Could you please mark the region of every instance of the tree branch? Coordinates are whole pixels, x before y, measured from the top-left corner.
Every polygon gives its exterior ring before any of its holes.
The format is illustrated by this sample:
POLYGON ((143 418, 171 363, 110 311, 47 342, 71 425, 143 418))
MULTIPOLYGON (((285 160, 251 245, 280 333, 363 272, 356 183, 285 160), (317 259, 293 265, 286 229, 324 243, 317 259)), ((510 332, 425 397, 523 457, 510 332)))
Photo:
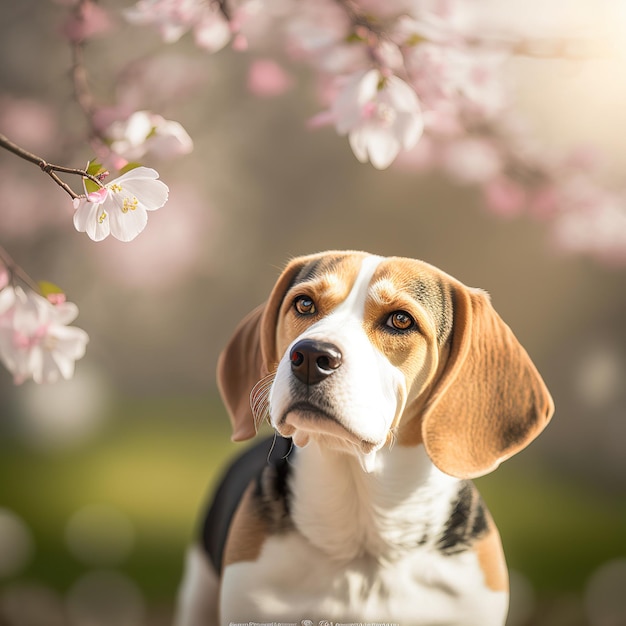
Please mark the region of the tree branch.
POLYGON ((15 262, 6 250, 0 244, 0 261, 8 271, 12 280, 16 277, 23 281, 30 288, 37 293, 41 294, 41 290, 38 284, 15 262))
POLYGON ((39 166, 42 171, 50 176, 56 183, 59 186, 74 199, 80 198, 82 196, 76 193, 54 172, 66 173, 76 175, 87 178, 95 183, 100 187, 104 187, 100 179, 90 174, 85 169, 70 168, 49 163, 42 158, 24 149, 12 142, 4 135, 0 132, 0 146, 19 157, 27 161, 39 166))

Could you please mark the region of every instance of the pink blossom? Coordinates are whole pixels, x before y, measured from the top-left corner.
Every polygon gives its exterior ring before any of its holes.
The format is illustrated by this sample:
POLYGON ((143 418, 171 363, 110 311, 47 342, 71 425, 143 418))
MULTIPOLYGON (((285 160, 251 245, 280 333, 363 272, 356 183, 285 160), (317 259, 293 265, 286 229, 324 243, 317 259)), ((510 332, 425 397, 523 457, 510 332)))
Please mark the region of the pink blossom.
POLYGON ((78 328, 67 325, 77 317, 78 309, 73 303, 66 302, 54 305, 33 291, 26 292, 20 287, 6 287, 0 291, 0 360, 14 376, 15 383, 19 384, 30 378, 39 383, 49 383, 57 381, 59 376, 67 380, 73 376, 75 361, 83 357, 88 339, 87 333, 78 328))
POLYGON ((348 134, 350 144, 355 155, 361 162, 370 161, 376 168, 381 169, 388 167, 400 151, 411 149, 418 141, 423 131, 423 119, 416 94, 405 82, 395 76, 385 77, 376 69, 365 72, 359 72, 349 77, 332 106, 336 127, 340 134, 348 134))
POLYGON ((248 88, 250 92, 259 97, 271 97, 279 95, 288 90, 292 84, 292 80, 282 67, 272 60, 268 59, 257 59, 250 64, 248 75, 248 88))

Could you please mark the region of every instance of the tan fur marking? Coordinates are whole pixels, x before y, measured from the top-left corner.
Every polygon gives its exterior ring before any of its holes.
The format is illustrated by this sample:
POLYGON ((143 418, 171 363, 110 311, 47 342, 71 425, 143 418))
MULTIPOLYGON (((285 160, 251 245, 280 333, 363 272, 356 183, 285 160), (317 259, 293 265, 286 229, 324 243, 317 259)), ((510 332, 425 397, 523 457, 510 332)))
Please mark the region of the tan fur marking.
POLYGON ((225 567, 231 564, 243 561, 256 561, 260 554, 264 542, 269 534, 267 525, 259 515, 253 500, 254 484, 250 484, 246 490, 232 520, 225 546, 223 563, 225 567))
MULTIPOLYGON (((396 367, 402 372, 405 380, 407 396, 404 401, 412 405, 423 393, 432 380, 439 361, 436 337, 435 321, 413 296, 408 289, 411 280, 420 275, 429 275, 434 271, 431 267, 418 261, 395 259, 393 265, 384 260, 374 275, 367 299, 364 318, 364 329, 373 345, 396 367), (387 332, 383 326, 387 317, 394 311, 406 311, 416 320, 417 329, 406 333, 387 332)), ((412 442, 418 443, 421 439, 421 431, 411 438, 412 442)), ((392 428, 398 427, 398 418, 392 423, 392 428)), ((405 410, 404 414, 413 415, 405 410)))
POLYGON ((489 529, 487 534, 479 539, 474 545, 474 549, 478 557, 479 563, 484 575, 486 586, 493 591, 509 591, 509 585, 508 573, 500 537, 492 519, 488 514, 488 525, 489 529))
POLYGON ((277 330, 277 353, 282 354, 293 340, 305 331, 307 327, 328 315, 347 298, 356 280, 364 256, 355 253, 346 256, 334 264, 331 270, 325 270, 318 276, 306 281, 295 284, 285 295, 277 330), (317 313, 309 316, 298 316, 293 309, 293 299, 300 295, 306 295, 314 301, 317 313))

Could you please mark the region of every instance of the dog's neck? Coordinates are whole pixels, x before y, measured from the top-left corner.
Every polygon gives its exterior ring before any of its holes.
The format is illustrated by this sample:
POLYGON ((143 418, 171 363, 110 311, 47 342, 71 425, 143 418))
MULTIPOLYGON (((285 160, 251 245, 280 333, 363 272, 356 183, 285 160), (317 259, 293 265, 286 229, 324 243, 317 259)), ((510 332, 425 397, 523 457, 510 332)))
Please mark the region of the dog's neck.
POLYGON ((313 544, 334 559, 348 561, 365 555, 382 560, 394 560, 420 546, 426 547, 435 545, 450 515, 450 509, 459 488, 459 480, 446 475, 435 468, 422 446, 385 448, 377 453, 369 472, 364 471, 363 464, 356 456, 328 449, 312 441, 305 447, 296 451, 292 479, 292 518, 297 529, 313 544))

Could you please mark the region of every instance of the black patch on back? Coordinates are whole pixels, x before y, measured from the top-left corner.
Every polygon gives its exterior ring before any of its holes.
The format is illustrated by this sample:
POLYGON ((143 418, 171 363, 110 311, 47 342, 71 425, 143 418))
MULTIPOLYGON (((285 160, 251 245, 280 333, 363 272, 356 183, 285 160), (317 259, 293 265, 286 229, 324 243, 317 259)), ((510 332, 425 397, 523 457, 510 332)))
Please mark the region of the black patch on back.
POLYGON ((453 555, 467 550, 475 541, 486 533, 488 528, 485 506, 478 492, 470 481, 463 481, 457 494, 457 499, 453 501, 450 515, 443 532, 437 542, 437 547, 444 555, 453 555))
POLYGON ((428 276, 412 280, 409 286, 409 291, 414 298, 425 308, 435 321, 438 345, 443 345, 448 341, 451 335, 453 323, 453 311, 454 305, 453 298, 453 294, 449 285, 440 278, 433 276, 428 276))
POLYGON ((290 515, 290 508, 291 494, 288 482, 291 468, 287 455, 292 449, 291 440, 276 437, 290 443, 290 447, 285 453, 275 454, 273 450, 270 462, 265 465, 257 476, 254 497, 258 503, 260 513, 273 533, 282 532, 293 527, 290 515))
POLYGON ((255 480, 255 497, 259 498, 259 506, 262 513, 269 520, 280 522, 281 528, 286 527, 288 522, 290 497, 288 484, 289 466, 287 458, 292 448, 291 440, 276 435, 263 440, 247 450, 232 463, 225 473, 216 490, 209 508, 200 528, 201 543, 217 573, 221 573, 224 549, 228 532, 235 512, 247 487, 255 480))

